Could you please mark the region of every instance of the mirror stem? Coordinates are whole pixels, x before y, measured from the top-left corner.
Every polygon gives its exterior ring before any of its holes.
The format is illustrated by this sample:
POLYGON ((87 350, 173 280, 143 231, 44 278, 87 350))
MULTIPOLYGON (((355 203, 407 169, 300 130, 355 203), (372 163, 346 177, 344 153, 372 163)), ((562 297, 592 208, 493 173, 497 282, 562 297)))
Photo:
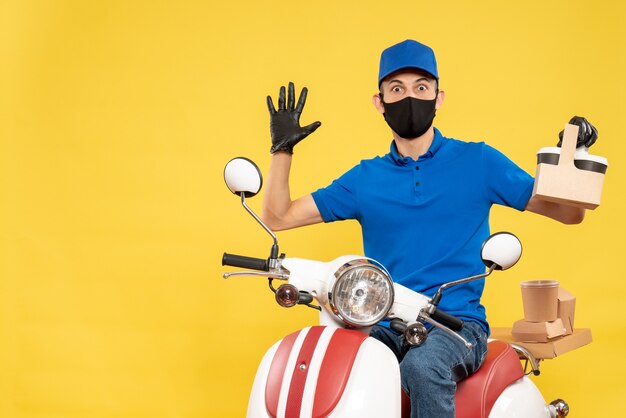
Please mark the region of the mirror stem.
POLYGON ((241 202, 243 206, 264 229, 269 233, 272 238, 274 242, 271 250, 270 259, 277 259, 278 257, 279 250, 277 237, 269 227, 250 209, 246 203, 245 197, 244 193, 241 193, 241 202))
POLYGON ((496 264, 492 264, 486 273, 474 276, 469 277, 455 281, 443 284, 437 291, 430 302, 435 306, 437 306, 442 296, 442 292, 447 288, 460 284, 472 281, 486 277, 490 275, 496 267, 496 264))

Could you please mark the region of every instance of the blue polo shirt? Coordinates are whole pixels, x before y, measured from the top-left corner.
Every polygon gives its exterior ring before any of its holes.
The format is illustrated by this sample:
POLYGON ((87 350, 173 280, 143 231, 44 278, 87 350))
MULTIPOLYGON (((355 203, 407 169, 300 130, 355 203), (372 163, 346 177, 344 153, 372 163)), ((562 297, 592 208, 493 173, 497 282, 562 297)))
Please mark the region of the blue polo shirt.
MULTIPOLYGON (((480 256, 481 244, 490 235, 489 222, 490 208, 494 203, 524 210, 531 195, 534 179, 500 152, 483 142, 475 143, 443 137, 439 130, 435 129, 434 139, 428 151, 416 160, 400 156, 393 140, 389 154, 362 161, 328 186, 311 193, 325 223, 354 218, 361 224, 365 255, 374 259, 386 266, 395 281, 418 292, 432 296, 442 283, 485 272, 480 256)), ((465 320, 477 321, 489 333, 485 310, 480 301, 484 286, 484 279, 455 286, 445 291, 439 306, 443 310, 465 320)))

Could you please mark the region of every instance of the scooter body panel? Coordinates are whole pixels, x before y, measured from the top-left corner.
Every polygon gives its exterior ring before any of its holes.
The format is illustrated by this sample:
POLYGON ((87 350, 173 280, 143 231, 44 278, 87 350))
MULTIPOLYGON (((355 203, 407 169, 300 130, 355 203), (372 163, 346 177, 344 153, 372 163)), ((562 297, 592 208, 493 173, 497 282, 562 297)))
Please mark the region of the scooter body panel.
POLYGON ((265 354, 257 370, 253 384, 248 405, 247 416, 249 418, 270 418, 271 416, 267 410, 265 396, 265 389, 268 376, 272 361, 282 340, 274 344, 265 354))
MULTIPOLYGON (((302 329, 292 341, 281 345, 289 336, 275 344, 267 351, 257 371, 248 407, 247 418, 333 418, 351 416, 367 418, 400 416, 400 373, 397 359, 384 344, 359 332, 328 327, 315 327, 302 329), (324 380, 324 367, 330 367, 334 361, 341 361, 334 359, 333 338, 339 338, 346 335, 340 333, 354 333, 347 344, 355 346, 352 367, 344 371, 345 378, 333 376, 332 381, 345 379, 342 385, 330 391, 318 390, 318 383, 324 380), (309 340, 312 332, 323 329, 312 348, 309 340), (313 348, 308 361, 303 361, 303 354, 313 348), (281 381, 277 383, 276 370, 282 370, 281 381), (285 348, 288 343, 289 347, 287 354, 285 348), (301 373, 305 373, 306 377, 302 378, 301 373)), ((344 338, 342 346, 346 345, 344 338)))
POLYGON ((489 418, 550 418, 551 415, 542 395, 536 386, 529 378, 525 376, 507 387, 500 395, 492 408, 489 418))
POLYGON ((384 344, 374 338, 367 338, 363 343, 355 361, 353 369, 342 397, 338 405, 329 416, 329 418, 359 417, 364 418, 401 417, 401 396, 400 373, 398 360, 384 344))

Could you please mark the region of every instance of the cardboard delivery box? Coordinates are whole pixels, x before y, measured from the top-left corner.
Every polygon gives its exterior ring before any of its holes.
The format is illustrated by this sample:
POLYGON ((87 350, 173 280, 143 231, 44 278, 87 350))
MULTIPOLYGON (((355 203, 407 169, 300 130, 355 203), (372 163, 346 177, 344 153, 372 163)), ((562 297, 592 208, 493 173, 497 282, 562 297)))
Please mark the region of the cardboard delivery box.
POLYGON ((511 333, 515 341, 530 342, 547 342, 561 336, 566 335, 566 330, 561 319, 558 317, 555 321, 547 322, 531 322, 523 320, 516 321, 513 325, 511 333))
POLYGON ((574 330, 574 318, 576 299, 573 295, 563 288, 558 288, 558 301, 557 316, 561 319, 566 330, 566 334, 572 334, 574 330))
POLYGON ((606 158, 588 154, 583 146, 580 150, 576 149, 578 131, 580 127, 568 123, 565 127, 561 148, 556 147, 544 148, 538 152, 538 160, 533 195, 543 200, 566 204, 589 209, 595 209, 599 205, 605 173, 608 166, 606 158))
POLYGON ((577 349, 592 342, 592 334, 590 329, 575 329, 571 335, 560 337, 544 343, 538 342, 519 342, 514 340, 511 334, 511 328, 499 327, 492 327, 490 338, 504 341, 522 346, 529 350, 536 359, 551 359, 573 350, 577 349))

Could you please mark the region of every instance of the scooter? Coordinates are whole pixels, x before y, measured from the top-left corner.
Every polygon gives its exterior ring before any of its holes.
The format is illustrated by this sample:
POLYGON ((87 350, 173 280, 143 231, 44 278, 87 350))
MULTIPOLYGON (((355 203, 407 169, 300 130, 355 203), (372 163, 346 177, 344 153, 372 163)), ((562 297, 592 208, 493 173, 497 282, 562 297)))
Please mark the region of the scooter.
MULTIPOLYGON (((255 163, 241 156, 228 162, 223 173, 229 190, 240 197, 242 206, 269 234, 274 241, 267 259, 224 253, 221 264, 248 270, 224 273, 223 277, 250 276, 267 278, 278 305, 288 308, 301 304, 319 311, 319 324, 296 331, 274 344, 263 357, 253 384, 247 412, 247 418, 347 418, 397 418, 410 416, 410 403, 401 388, 399 364, 393 352, 381 342, 368 336, 372 326, 385 319, 389 320, 392 328, 403 335, 407 344, 420 345, 429 337, 425 323, 443 330, 470 348, 471 344, 458 333, 463 327, 463 321, 436 308, 444 292, 450 287, 489 276, 494 270, 505 270, 516 264, 521 255, 521 243, 515 235, 505 232, 495 233, 484 242, 480 255, 486 267, 486 273, 443 284, 433 297, 427 297, 394 282, 383 265, 372 259, 357 255, 345 255, 328 262, 286 257, 279 252, 278 238, 249 207, 245 201, 259 192, 262 185, 262 175, 255 163), (273 284, 275 280, 284 282, 277 287, 273 284)), ((478 371, 458 384, 456 396, 456 417, 462 418, 562 418, 569 414, 568 404, 559 398, 547 405, 539 390, 527 375, 539 375, 539 362, 523 347, 499 341, 490 341, 485 361, 478 371), (526 360, 526 366, 522 367, 520 360, 526 360)))

